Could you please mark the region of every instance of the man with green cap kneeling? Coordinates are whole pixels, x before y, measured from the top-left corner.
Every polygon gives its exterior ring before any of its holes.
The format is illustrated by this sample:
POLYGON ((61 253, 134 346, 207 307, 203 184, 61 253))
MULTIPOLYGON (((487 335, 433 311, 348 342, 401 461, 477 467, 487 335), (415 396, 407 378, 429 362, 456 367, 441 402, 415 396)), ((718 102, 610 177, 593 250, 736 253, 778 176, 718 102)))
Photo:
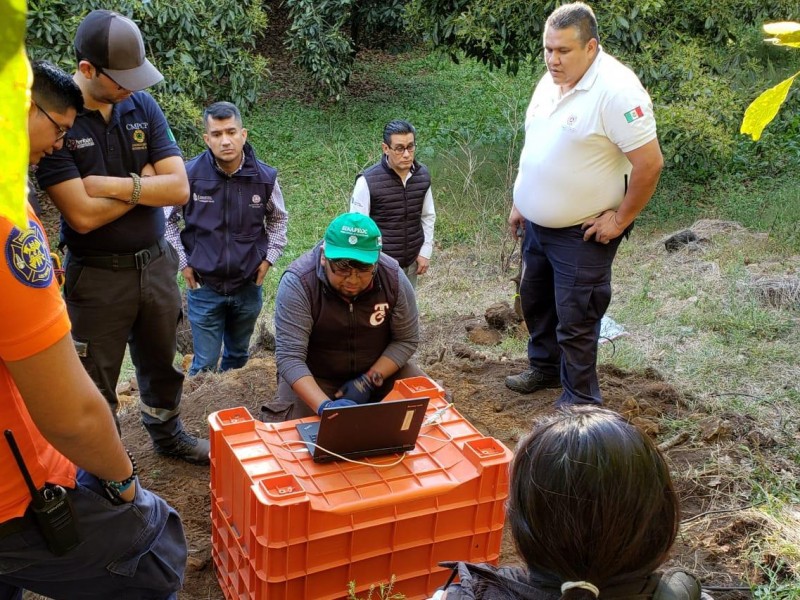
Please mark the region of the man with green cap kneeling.
POLYGON ((418 312, 413 287, 394 259, 382 253, 381 233, 374 221, 366 215, 355 213, 339 215, 328 227, 323 241, 290 264, 282 276, 276 296, 275 322, 278 387, 276 400, 262 407, 262 421, 276 422, 319 414, 325 408, 380 401, 391 389, 396 380, 425 374, 409 360, 419 344, 418 312))

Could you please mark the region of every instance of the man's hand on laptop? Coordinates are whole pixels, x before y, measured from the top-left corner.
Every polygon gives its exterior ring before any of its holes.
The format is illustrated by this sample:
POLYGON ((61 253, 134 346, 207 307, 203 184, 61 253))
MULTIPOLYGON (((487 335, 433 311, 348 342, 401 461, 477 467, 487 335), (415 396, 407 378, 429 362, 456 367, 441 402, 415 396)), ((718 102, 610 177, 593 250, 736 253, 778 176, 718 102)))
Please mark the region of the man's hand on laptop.
POLYGON ((322 416, 323 411, 328 408, 338 408, 348 406, 353 406, 357 405, 357 402, 346 398, 341 398, 333 400, 327 400, 322 403, 317 411, 319 416, 322 416))
POLYGON ((336 394, 336 398, 347 398, 359 404, 364 404, 370 401, 372 392, 374 391, 375 387, 370 379, 369 374, 365 373, 358 377, 348 381, 340 387, 336 394))

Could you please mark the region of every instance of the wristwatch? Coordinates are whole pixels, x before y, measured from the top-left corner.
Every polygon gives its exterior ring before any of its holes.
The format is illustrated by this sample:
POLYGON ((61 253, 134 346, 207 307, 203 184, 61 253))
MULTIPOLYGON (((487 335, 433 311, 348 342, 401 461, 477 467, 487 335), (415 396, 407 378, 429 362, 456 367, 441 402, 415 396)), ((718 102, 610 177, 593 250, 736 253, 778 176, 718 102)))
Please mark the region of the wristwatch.
POLYGON ((366 375, 371 384, 376 388, 378 388, 382 386, 384 382, 384 376, 380 373, 376 371, 371 370, 366 373, 366 375))

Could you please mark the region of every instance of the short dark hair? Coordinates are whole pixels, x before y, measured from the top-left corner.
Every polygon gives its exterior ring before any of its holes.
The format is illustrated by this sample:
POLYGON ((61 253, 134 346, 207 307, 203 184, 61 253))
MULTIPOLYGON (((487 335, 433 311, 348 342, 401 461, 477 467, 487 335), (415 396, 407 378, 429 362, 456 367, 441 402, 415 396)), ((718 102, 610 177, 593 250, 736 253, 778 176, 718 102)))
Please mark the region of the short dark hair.
POLYGON ((405 135, 406 134, 413 134, 416 138, 416 129, 410 122, 403 120, 392 120, 384 126, 383 137, 384 142, 388 147, 391 143, 391 136, 397 134, 405 135))
POLYGON ((550 27, 558 30, 574 27, 577 29, 580 41, 584 47, 591 39, 599 40, 597 21, 594 13, 591 7, 581 1, 560 6, 551 13, 546 22, 546 27, 550 27))
MULTIPOLYGON (((667 464, 650 438, 618 414, 608 410, 590 406, 573 406, 536 425, 531 434, 519 444, 512 466, 508 518, 517 549, 531 571, 553 575, 561 581, 588 581, 600 589, 614 578, 650 575, 665 560, 677 534, 680 518, 679 505, 667 464)), ((595 597, 584 590, 566 591, 562 598, 595 597)))
POLYGON ((84 100, 80 89, 69 74, 48 61, 42 60, 32 62, 33 80, 31 91, 33 101, 40 105, 46 110, 62 114, 73 108, 78 112, 82 111, 84 106, 84 100))
POLYGON ((243 125, 241 114, 237 106, 231 102, 221 101, 212 104, 206 108, 203 113, 203 117, 204 127, 207 127, 209 119, 222 120, 234 117, 239 127, 243 125))

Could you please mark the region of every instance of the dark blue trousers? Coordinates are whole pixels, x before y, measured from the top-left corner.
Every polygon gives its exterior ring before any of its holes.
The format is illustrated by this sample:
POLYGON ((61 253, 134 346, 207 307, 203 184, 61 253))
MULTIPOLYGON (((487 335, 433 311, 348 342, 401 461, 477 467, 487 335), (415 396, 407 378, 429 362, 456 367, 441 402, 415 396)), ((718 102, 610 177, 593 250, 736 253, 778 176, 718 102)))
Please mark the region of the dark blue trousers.
POLYGON ((180 516, 162 499, 139 485, 133 502, 120 505, 113 504, 105 496, 96 477, 79 469, 77 487, 68 491, 76 516, 81 543, 63 556, 55 556, 47 549, 46 544, 36 525, 32 523, 21 531, 0 539, 0 600, 18 600, 23 588, 57 600, 174 600, 182 584, 187 556, 187 548, 180 516))
POLYGON ((548 375, 561 377, 563 391, 557 403, 598 404, 602 402, 596 370, 597 348, 602 318, 610 302, 612 263, 623 235, 606 244, 583 240, 583 231, 580 225, 566 228, 552 229, 526 222, 526 231, 523 246, 523 268, 520 290, 521 307, 529 331, 528 356, 530 365, 548 375))

